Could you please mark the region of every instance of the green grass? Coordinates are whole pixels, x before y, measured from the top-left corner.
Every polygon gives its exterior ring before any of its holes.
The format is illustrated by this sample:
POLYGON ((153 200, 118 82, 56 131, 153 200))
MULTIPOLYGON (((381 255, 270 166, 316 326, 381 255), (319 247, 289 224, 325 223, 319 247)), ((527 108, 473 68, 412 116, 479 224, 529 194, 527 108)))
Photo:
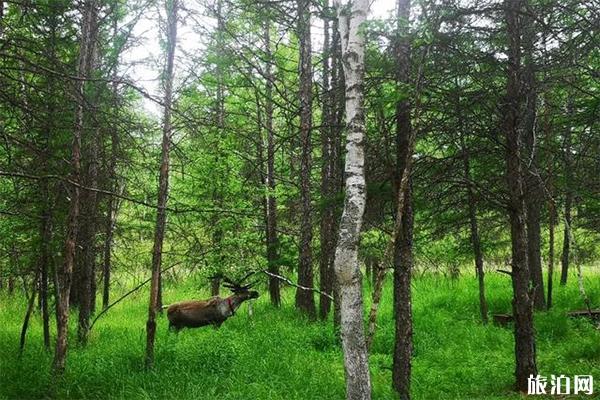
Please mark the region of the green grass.
MULTIPOLYGON (((117 306, 97 323, 85 348, 74 345, 69 348, 67 373, 60 382, 54 382, 50 373, 51 355, 43 351, 39 315, 34 316, 25 352, 19 359, 17 353, 19 332, 25 305, 22 298, 0 298, 0 399, 66 398, 109 399, 343 399, 345 392, 342 354, 329 323, 311 323, 297 315, 293 307, 293 290, 286 289, 283 309, 277 310, 270 307, 266 293, 255 303, 253 317, 249 317, 245 306, 219 329, 205 328, 183 331, 177 335, 168 332, 165 316, 159 320, 156 347, 156 368, 149 373, 143 369, 147 291, 141 291, 117 306)), ((428 275, 415 279, 413 290, 414 327, 413 399, 519 399, 513 391, 513 342, 511 329, 479 323, 476 280, 469 275, 452 282, 443 277, 428 275)), ((541 375, 560 374, 591 374, 600 380, 600 333, 589 321, 566 319, 564 311, 583 307, 574 275, 566 288, 556 286, 554 310, 536 315, 538 362, 541 375)), ((391 305, 391 284, 387 282, 379 317, 380 322, 370 358, 374 399, 394 399, 390 384, 394 332, 391 305)), ((510 312, 511 288, 508 277, 490 273, 486 281, 491 312, 510 312)), ((190 284, 165 288, 165 303, 202 296, 190 284)), ((596 274, 586 277, 586 288, 594 305, 600 306, 600 279, 596 274)), ((69 343, 76 343, 74 334, 69 343)))

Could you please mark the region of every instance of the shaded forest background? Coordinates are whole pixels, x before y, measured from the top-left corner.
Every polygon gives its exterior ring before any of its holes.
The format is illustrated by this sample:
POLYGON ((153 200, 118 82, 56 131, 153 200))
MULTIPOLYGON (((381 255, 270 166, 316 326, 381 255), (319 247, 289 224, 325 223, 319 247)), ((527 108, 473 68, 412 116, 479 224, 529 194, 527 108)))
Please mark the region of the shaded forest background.
MULTIPOLYGON (((325 1, 160 1, 85 0, 80 2, 48 1, 0 1, 0 288, 10 296, 22 296, 27 320, 41 316, 44 347, 55 350, 54 366, 64 370, 69 314, 77 321, 75 342, 87 343, 93 318, 130 290, 152 277, 150 320, 162 304, 162 289, 190 283, 219 295, 223 276, 239 278, 255 270, 261 290, 275 308, 292 302, 310 320, 323 319, 339 327, 340 313, 334 263, 346 187, 347 88, 338 18, 348 8, 325 1), (133 34, 135 25, 149 14, 155 16, 161 51, 160 93, 152 93, 133 75, 125 53, 145 39, 133 34), (199 52, 187 53, 176 27, 192 27, 203 39, 199 52), (293 300, 280 294, 283 283, 275 274, 317 291, 297 289, 293 300), (161 111, 160 118, 142 106, 150 101, 161 111)), ((368 19, 359 32, 365 40, 363 95, 366 202, 358 256, 375 310, 367 308, 367 345, 376 331, 377 310, 387 274, 393 280, 394 314, 399 326, 411 327, 410 276, 477 277, 479 317, 486 324, 495 310, 486 301, 485 274, 501 270, 512 276, 514 292, 531 296, 521 307, 551 310, 553 294, 568 283, 581 285, 579 308, 599 306, 589 282, 595 282, 600 254, 600 87, 599 4, 595 1, 514 0, 508 1, 398 0, 397 11, 386 19, 368 19), (525 235, 515 240, 519 225, 525 235)), ((394 359, 394 390, 409 397, 411 331, 396 333, 396 346, 408 337, 405 351, 394 359)), ((514 309, 514 315, 533 330, 532 314, 514 309)), ((523 375, 517 366, 517 388, 523 390, 523 375)))

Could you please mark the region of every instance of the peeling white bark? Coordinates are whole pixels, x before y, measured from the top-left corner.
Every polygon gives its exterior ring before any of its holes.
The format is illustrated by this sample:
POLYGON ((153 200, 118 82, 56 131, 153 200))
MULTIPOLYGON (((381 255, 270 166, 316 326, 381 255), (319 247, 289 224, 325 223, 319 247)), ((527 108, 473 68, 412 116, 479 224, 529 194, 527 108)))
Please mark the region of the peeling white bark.
POLYGON ((345 202, 339 230, 339 238, 336 249, 334 267, 340 290, 341 331, 346 377, 347 400, 371 399, 371 388, 368 363, 368 357, 365 340, 363 317, 362 277, 358 263, 359 238, 366 201, 366 190, 364 170, 364 146, 365 128, 363 84, 364 78, 364 38, 359 31, 368 11, 368 0, 356 0, 347 5, 341 5, 339 1, 333 2, 338 11, 339 29, 342 46, 342 56, 346 90, 345 106, 347 127, 347 136, 345 168, 345 202))

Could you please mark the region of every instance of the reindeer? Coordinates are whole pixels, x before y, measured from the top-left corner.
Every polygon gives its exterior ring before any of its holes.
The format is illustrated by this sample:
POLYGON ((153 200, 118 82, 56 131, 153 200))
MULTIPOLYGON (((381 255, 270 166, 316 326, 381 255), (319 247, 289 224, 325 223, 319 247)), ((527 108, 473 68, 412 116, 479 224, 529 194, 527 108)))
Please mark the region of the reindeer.
POLYGON ((195 328, 209 325, 213 325, 215 329, 219 328, 224 321, 235 314, 235 312, 245 300, 259 298, 259 292, 250 289, 256 282, 245 285, 240 284, 252 274, 252 273, 242 278, 239 283, 225 277, 222 279, 226 282, 223 286, 228 288, 234 293, 230 297, 223 298, 216 296, 204 301, 185 301, 162 307, 167 309, 167 315, 169 322, 169 329, 174 330, 177 332, 183 328, 195 328))

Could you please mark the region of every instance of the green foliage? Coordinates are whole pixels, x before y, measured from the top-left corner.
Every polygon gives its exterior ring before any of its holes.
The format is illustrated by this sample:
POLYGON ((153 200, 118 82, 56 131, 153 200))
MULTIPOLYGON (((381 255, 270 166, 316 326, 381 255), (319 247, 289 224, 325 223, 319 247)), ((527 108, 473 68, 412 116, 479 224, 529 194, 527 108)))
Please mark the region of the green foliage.
MULTIPOLYGON (((67 374, 61 382, 53 382, 49 369, 51 357, 41 346, 41 330, 39 318, 34 316, 25 353, 19 358, 16 351, 21 319, 24 309, 23 299, 2 297, 0 305, 0 367, 1 373, 0 398, 45 398, 128 399, 167 398, 190 399, 344 399, 345 393, 342 354, 330 322, 312 323, 298 316, 293 308, 293 291, 284 291, 284 307, 278 310, 271 307, 265 294, 255 302, 253 316, 249 317, 245 306, 218 330, 206 328, 169 333, 164 315, 159 321, 156 349, 156 368, 150 372, 143 369, 144 328, 147 292, 139 292, 116 307, 94 327, 87 348, 70 347, 67 374)), ((512 391, 514 359, 512 329, 492 325, 484 326, 479 321, 476 280, 470 274, 454 281, 428 274, 415 280, 413 288, 414 324, 413 396, 417 399, 519 399, 512 391)), ((600 375, 600 333, 587 320, 566 318, 565 311, 582 307, 574 278, 566 288, 557 288, 554 310, 536 314, 536 329, 540 374, 547 375, 559 373, 600 375)), ((389 279, 384 288, 378 327, 370 358, 374 399, 388 399, 393 397, 390 385, 394 330, 392 314, 392 288, 389 279)), ((510 311, 511 292, 510 281, 504 275, 489 275, 487 279, 491 313, 510 311)), ((165 303, 202 296, 192 279, 176 287, 168 286, 165 290, 165 303)), ((594 304, 600 303, 600 286, 597 275, 587 275, 586 288, 594 304)))

